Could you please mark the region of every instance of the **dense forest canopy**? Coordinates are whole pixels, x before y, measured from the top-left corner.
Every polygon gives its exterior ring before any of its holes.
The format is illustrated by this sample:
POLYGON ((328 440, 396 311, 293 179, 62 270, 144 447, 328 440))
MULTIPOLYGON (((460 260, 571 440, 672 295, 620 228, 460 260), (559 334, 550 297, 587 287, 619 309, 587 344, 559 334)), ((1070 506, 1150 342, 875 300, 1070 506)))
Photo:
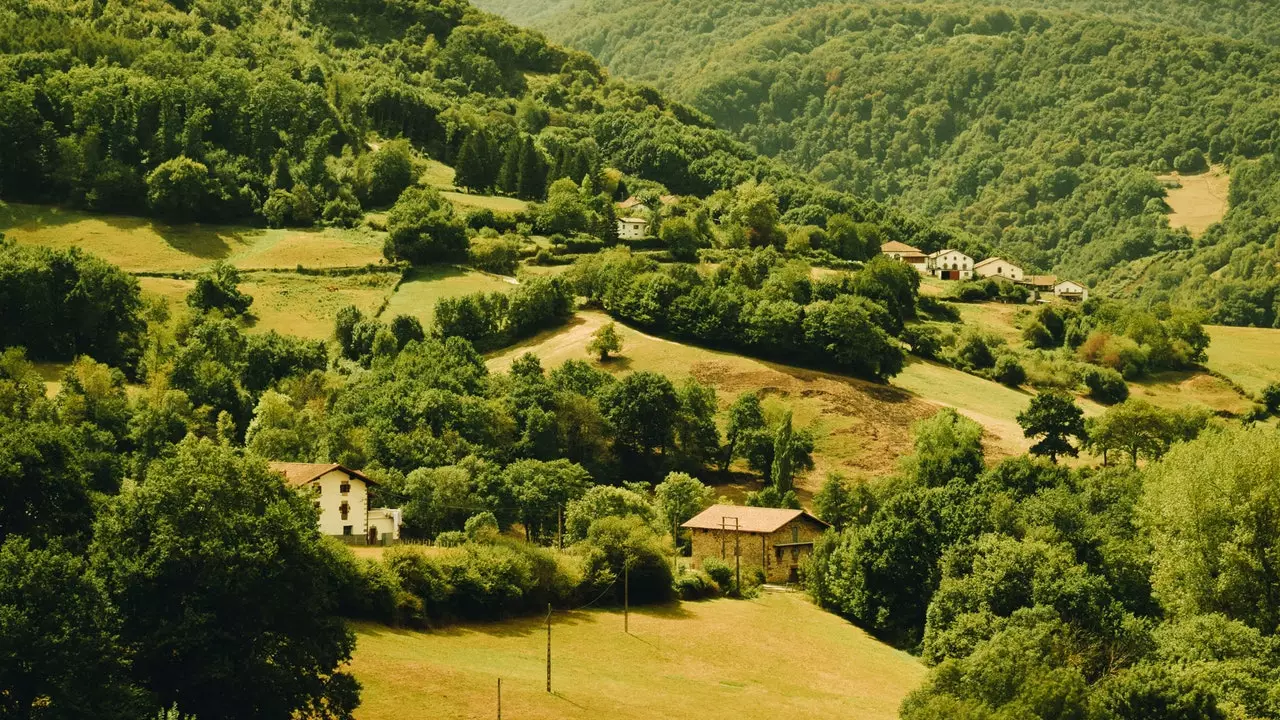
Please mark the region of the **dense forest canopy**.
MULTIPOLYGON (((1068 275, 1111 292, 1197 305, 1219 322, 1271 326, 1277 322, 1274 226, 1270 221, 1279 99, 1275 90, 1280 57, 1273 45, 1276 9, 1257 3, 1215 7, 1200 3, 1122 3, 1118 9, 1084 2, 1008 3, 1002 6, 785 2, 699 3, 658 2, 557 4, 533 19, 557 38, 594 53, 616 73, 656 83, 759 150, 842 190, 895 204, 971 231, 1000 252, 1033 268, 1068 275), (1235 185, 1227 221, 1200 239, 1169 227, 1160 173, 1201 173, 1212 163, 1228 167, 1235 185)), ((500 2, 488 6, 521 17, 500 2)))
POLYGON ((706 195, 756 178, 777 184, 783 212, 806 205, 883 224, 892 236, 908 239, 936 232, 932 225, 821 186, 780 163, 764 159, 701 114, 648 88, 611 81, 590 56, 549 45, 541 36, 452 0, 306 0, 155 2, 120 0, 63 3, 2 0, 0 15, 0 199, 65 203, 95 211, 154 215, 174 221, 209 220, 301 225, 358 223, 363 210, 389 206, 414 179, 412 158, 430 157, 458 167, 458 185, 477 190, 497 189, 538 201, 558 178, 598 180, 607 167, 681 194, 706 195))

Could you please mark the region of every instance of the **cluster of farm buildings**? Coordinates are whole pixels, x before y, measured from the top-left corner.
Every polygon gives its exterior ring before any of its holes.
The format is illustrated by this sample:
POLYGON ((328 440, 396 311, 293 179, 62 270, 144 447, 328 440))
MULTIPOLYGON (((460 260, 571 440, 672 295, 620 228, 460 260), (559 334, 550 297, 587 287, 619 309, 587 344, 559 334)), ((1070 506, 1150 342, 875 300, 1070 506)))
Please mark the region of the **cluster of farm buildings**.
POLYGON ((1028 275, 1018 266, 1002 258, 993 257, 975 263, 973 258, 958 250, 946 249, 932 253, 928 253, 904 243, 894 241, 881 245, 882 254, 909 265, 924 275, 946 280, 969 280, 976 277, 1000 279, 1022 285, 1038 293, 1049 294, 1064 300, 1081 301, 1088 299, 1088 287, 1071 280, 1062 280, 1052 275, 1028 275))
MULTIPOLYGON (((699 569, 708 558, 718 558, 748 573, 761 572, 768 583, 797 582, 805 560, 812 553, 817 537, 830 526, 805 510, 747 507, 718 504, 712 506, 685 522, 681 527, 689 531, 692 543, 692 565, 699 569)), ((352 544, 385 545, 398 541, 400 536, 401 510, 370 507, 369 490, 378 483, 365 474, 336 463, 310 463, 272 462, 269 468, 283 477, 286 483, 311 499, 319 513, 318 523, 320 532, 352 544)))
MULTIPOLYGON (((1089 289, 1082 284, 1071 280, 1062 280, 1052 275, 1028 275, 1018 266, 1002 258, 994 257, 977 262, 961 251, 950 249, 929 253, 901 242, 894 241, 881 245, 881 252, 887 256, 910 265, 922 274, 945 280, 969 280, 975 277, 1003 279, 1026 287, 1042 296, 1049 295, 1065 300, 1082 301, 1088 299, 1089 289)), ((623 240, 641 240, 648 236, 652 209, 639 198, 633 196, 615 205, 619 214, 617 222, 618 237, 623 240)), ((664 205, 675 205, 680 199, 675 195, 662 195, 659 201, 664 205)))

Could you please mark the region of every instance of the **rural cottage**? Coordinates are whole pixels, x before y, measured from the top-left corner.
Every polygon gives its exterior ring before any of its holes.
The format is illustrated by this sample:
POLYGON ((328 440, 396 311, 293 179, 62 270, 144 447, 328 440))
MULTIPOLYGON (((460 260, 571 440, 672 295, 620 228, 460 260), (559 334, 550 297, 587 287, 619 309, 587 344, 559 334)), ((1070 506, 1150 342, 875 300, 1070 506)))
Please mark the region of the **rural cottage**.
POLYGON ((645 219, 636 217, 620 218, 617 222, 618 237, 623 240, 638 239, 644 239, 648 223, 645 219))
POLYGON ((269 468, 282 475, 288 485, 311 494, 316 507, 320 511, 319 528, 322 534, 341 537, 349 542, 364 543, 380 543, 399 538, 400 510, 369 509, 368 488, 377 483, 362 473, 335 463, 306 463, 272 462, 269 468))
POLYGON ((1014 282, 1021 282, 1025 275, 1021 268, 999 257, 993 257, 982 261, 973 266, 974 273, 980 277, 991 277, 1010 280, 1014 282))
POLYGON ((958 250, 950 249, 944 249, 926 256, 926 270, 930 275, 945 280, 969 280, 973 275, 973 259, 958 250))
POLYGON ((817 537, 830 526, 804 510, 713 505, 680 526, 691 531, 693 567, 700 569, 705 558, 719 558, 733 565, 735 554, 739 557, 743 573, 751 572, 760 567, 768 583, 799 582, 799 572, 804 560, 811 554, 817 537))
POLYGON ((892 241, 881 245, 881 253, 890 258, 906 263, 923 274, 926 270, 926 255, 922 250, 897 241, 892 241))

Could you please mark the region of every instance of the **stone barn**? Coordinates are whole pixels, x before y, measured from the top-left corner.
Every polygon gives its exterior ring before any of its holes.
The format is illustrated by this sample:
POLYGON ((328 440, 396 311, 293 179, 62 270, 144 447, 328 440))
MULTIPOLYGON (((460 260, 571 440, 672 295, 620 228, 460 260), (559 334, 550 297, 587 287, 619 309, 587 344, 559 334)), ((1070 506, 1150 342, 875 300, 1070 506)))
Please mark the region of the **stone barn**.
POLYGON ((766 581, 772 583, 797 582, 803 562, 812 552, 816 539, 829 525, 804 510, 750 507, 727 505, 714 505, 682 524, 692 535, 692 566, 700 569, 705 558, 720 558, 732 566, 737 553, 744 575, 758 568, 763 569, 766 581))

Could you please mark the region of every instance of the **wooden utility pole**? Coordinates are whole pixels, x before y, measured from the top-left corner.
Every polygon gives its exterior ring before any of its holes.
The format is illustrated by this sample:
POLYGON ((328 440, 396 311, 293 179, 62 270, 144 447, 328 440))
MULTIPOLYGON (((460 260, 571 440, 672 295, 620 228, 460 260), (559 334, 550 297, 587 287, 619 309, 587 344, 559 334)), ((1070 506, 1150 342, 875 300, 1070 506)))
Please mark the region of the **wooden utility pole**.
POLYGON ((497 680, 497 720, 501 720, 502 716, 501 703, 501 688, 502 682, 500 676, 497 680))
POLYGON ((563 506, 559 506, 557 510, 557 544, 559 550, 563 550, 563 536, 562 532, 563 518, 563 506))
POLYGON ((739 520, 735 517, 727 517, 722 517, 721 530, 722 528, 722 559, 724 555, 724 545, 725 547, 724 534, 728 528, 728 521, 732 519, 734 523, 735 539, 735 562, 736 582, 740 593, 741 589, 740 545, 740 541, 741 537, 739 520))
POLYGON ((629 567, 630 561, 628 559, 624 561, 624 633, 629 633, 629 567))
POLYGON ((548 602, 548 610, 546 619, 547 629, 547 645, 546 668, 546 693, 552 693, 551 680, 551 619, 552 611, 551 604, 548 602))

